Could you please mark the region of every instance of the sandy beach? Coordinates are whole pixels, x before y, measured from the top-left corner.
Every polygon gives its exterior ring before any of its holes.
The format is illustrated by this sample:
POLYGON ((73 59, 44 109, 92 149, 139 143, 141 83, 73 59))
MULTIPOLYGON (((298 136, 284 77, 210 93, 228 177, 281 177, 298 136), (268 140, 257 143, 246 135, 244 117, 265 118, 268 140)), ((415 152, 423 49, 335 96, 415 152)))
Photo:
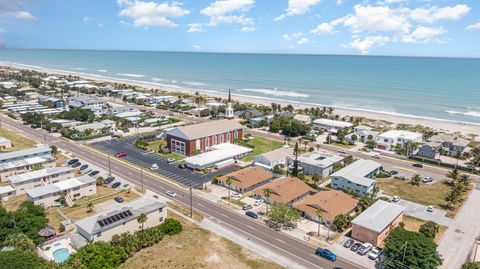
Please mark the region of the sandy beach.
MULTIPOLYGON (((452 132, 459 132, 466 135, 472 134, 478 136, 480 135, 480 124, 473 124, 437 119, 412 116, 390 114, 354 109, 333 106, 336 113, 342 116, 350 116, 363 117, 367 119, 388 121, 397 124, 421 125, 435 129, 439 131, 452 132)), ((119 83, 135 86, 147 89, 156 89, 173 92, 183 92, 193 94, 197 91, 205 95, 212 97, 216 97, 227 98, 227 93, 212 92, 207 90, 185 88, 131 80, 127 79, 118 79, 107 77, 96 76, 85 74, 80 74, 77 72, 70 72, 54 70, 27 67, 11 66, 12 68, 31 70, 47 73, 53 75, 74 75, 87 80, 91 80, 96 82, 119 83)), ((235 101, 257 104, 269 105, 273 102, 278 103, 284 106, 291 104, 297 109, 301 109, 308 107, 317 106, 314 104, 310 104, 266 98, 232 94, 235 101)))

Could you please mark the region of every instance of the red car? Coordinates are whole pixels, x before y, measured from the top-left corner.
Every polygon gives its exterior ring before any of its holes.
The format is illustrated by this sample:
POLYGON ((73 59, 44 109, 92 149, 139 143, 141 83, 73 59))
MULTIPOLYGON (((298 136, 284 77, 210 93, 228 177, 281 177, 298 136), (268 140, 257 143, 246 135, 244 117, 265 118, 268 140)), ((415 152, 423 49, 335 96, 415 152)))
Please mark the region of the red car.
POLYGON ((124 157, 128 155, 126 152, 120 152, 115 155, 115 156, 119 158, 120 158, 124 157))

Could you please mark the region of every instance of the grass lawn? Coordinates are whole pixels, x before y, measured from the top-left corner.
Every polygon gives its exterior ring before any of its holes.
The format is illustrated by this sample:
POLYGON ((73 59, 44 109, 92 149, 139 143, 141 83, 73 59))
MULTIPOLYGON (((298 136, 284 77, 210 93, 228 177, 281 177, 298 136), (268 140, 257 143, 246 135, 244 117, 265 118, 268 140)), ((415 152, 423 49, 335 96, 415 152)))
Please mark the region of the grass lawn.
POLYGON ((120 266, 120 269, 134 268, 138 269, 149 268, 176 269, 183 268, 198 268, 221 269, 231 268, 240 269, 276 269, 285 268, 276 264, 261 257, 257 254, 242 247, 231 241, 216 235, 193 224, 173 214, 168 214, 172 217, 178 219, 182 222, 183 230, 180 234, 173 236, 167 236, 157 244, 142 250, 130 257, 125 263, 120 266))
POLYGON ((283 146, 283 143, 278 141, 271 140, 264 138, 258 137, 254 137, 249 141, 248 140, 247 144, 253 147, 253 152, 249 155, 242 159, 244 161, 252 161, 255 156, 280 148, 283 146))
MULTIPOLYGON (((411 185, 408 180, 390 179, 377 179, 377 183, 381 190, 383 190, 385 194, 393 196, 398 195, 403 199, 425 205, 433 205, 438 208, 444 208, 446 203, 444 199, 451 189, 444 181, 436 183, 431 185, 422 183, 420 186, 411 185)), ((459 204, 452 210, 447 210, 447 217, 454 217, 458 211, 461 205, 468 195, 468 193, 465 193, 459 204)))
POLYGON ((10 140, 12 144, 12 148, 6 148, 5 151, 13 151, 20 150, 33 147, 37 143, 20 135, 17 133, 9 130, 5 128, 0 128, 0 136, 2 136, 10 140))
POLYGON ((166 158, 173 158, 178 161, 182 160, 187 157, 174 153, 169 153, 167 154, 159 154, 166 158))
POLYGON ((27 194, 23 194, 21 195, 15 196, 8 199, 9 200, 2 203, 4 207, 7 211, 13 211, 17 209, 20 205, 23 202, 27 200, 26 195, 27 194))
POLYGON ((148 142, 147 149, 149 151, 158 152, 159 148, 166 146, 166 141, 164 140, 155 140, 157 141, 148 142))
POLYGON ((69 159, 68 157, 60 153, 59 152, 56 156, 56 166, 59 167, 64 165, 69 159))
MULTIPOLYGON (((411 231, 418 232, 422 224, 426 223, 426 221, 413 217, 405 215, 403 217, 403 223, 405 224, 404 228, 407 230, 411 231)), ((445 232, 447 229, 447 227, 440 225, 439 226, 439 231, 436 236, 434 241, 437 243, 439 242, 442 236, 445 232)))

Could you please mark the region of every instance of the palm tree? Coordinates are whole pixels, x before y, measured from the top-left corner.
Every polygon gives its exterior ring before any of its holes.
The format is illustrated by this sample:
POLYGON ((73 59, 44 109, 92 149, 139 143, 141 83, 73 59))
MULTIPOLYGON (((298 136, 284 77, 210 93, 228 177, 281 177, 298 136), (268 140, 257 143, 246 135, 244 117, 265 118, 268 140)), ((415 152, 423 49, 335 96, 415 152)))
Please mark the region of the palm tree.
POLYGON ((271 197, 272 191, 272 190, 268 188, 263 190, 263 194, 265 197, 267 201, 266 202, 266 212, 268 215, 268 204, 269 200, 268 202, 270 195, 271 197))
POLYGON ((312 179, 316 186, 316 188, 318 188, 318 184, 320 180, 320 176, 318 174, 314 174, 312 177, 312 179))
POLYGON ((228 185, 227 189, 228 187, 228 200, 230 200, 230 188, 233 181, 231 177, 228 177, 226 180, 226 184, 228 185))
POLYGON ((147 220, 148 218, 146 214, 143 213, 141 214, 137 217, 137 221, 140 225, 141 223, 142 229, 143 232, 144 228, 144 224, 147 220))
POLYGON ((456 168, 452 170, 447 173, 447 178, 450 178, 451 180, 450 184, 453 186, 455 185, 458 179, 459 175, 458 171, 456 168))
POLYGON ((315 146, 317 150, 318 152, 321 146, 320 144, 316 144, 315 146))
POLYGON ((93 212, 94 206, 92 202, 89 202, 87 205, 87 212, 89 213, 93 212))
POLYGON ((415 174, 410 180, 410 182, 412 185, 419 186, 422 180, 422 179, 419 174, 415 174))
POLYGON ((372 194, 371 192, 372 198, 375 198, 376 197, 380 190, 379 186, 375 184, 372 190, 372 194))
POLYGON ((309 142, 307 140, 303 141, 303 143, 306 150, 306 148, 309 142))
POLYGON ((470 176, 466 174, 462 174, 459 178, 459 180, 464 186, 468 188, 471 182, 471 180, 470 176))
POLYGON ((321 219, 322 218, 324 211, 322 209, 318 208, 316 211, 316 214, 318 218, 318 231, 317 233, 320 238, 321 219))

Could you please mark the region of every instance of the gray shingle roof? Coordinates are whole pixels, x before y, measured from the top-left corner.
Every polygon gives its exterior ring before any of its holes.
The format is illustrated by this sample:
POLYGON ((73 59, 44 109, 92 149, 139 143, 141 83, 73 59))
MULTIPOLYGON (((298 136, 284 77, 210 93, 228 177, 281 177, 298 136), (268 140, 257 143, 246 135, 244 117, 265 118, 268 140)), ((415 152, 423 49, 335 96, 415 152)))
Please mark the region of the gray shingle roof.
POLYGON ((371 206, 353 220, 352 219, 352 224, 360 226, 379 233, 389 226, 400 214, 402 214, 405 208, 401 206, 381 200, 379 200, 371 206))
POLYGON ((208 122, 174 128, 168 131, 167 130, 167 134, 173 136, 182 138, 188 140, 192 140, 209 136, 215 134, 225 133, 226 132, 245 128, 242 125, 235 121, 231 120, 219 120, 217 121, 210 121, 208 122))

